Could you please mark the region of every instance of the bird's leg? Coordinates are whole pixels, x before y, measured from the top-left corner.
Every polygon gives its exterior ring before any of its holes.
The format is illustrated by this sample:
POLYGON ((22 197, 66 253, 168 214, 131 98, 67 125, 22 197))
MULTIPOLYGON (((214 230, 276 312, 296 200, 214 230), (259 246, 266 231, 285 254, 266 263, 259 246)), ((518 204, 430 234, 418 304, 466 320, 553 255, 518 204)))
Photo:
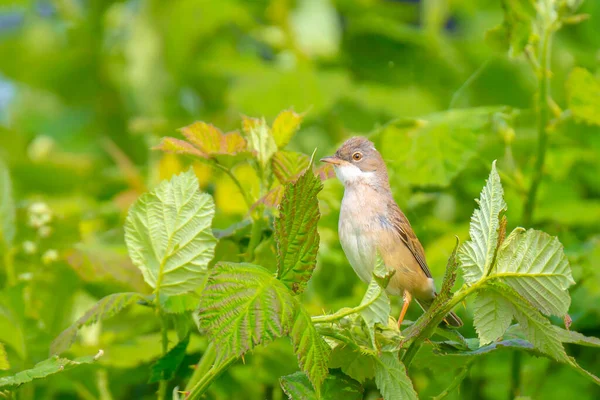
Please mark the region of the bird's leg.
POLYGON ((406 290, 404 290, 403 303, 403 304, 400 315, 398 321, 398 327, 399 329, 404 318, 407 311, 409 305, 412 299, 412 297, 410 293, 406 290))

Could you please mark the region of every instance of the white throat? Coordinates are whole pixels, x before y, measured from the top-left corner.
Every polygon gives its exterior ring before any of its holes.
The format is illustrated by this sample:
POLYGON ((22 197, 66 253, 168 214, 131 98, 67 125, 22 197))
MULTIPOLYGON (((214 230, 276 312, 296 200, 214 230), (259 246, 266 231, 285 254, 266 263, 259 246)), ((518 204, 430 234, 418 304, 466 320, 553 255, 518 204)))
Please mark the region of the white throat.
POLYGON ((375 172, 368 172, 363 171, 355 165, 349 164, 342 165, 336 165, 334 169, 339 180, 346 186, 362 182, 369 184, 374 183, 375 177, 375 172))

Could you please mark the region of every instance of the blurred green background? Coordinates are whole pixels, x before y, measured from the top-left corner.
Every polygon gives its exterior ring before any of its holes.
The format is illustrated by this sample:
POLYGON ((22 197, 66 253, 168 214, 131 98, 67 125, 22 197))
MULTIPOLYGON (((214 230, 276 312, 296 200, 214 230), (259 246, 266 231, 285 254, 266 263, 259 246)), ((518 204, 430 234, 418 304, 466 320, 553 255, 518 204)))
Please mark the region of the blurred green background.
MULTIPOLYGON (((47 358, 49 342, 100 297, 118 291, 148 291, 137 269, 127 259, 122 228, 127 209, 138 195, 191 164, 188 159, 151 150, 162 136, 177 136, 176 130, 198 119, 212 123, 225 131, 239 129, 241 115, 263 116, 270 122, 284 108, 306 113, 304 124, 288 148, 310 154, 317 147, 317 158, 332 153, 346 137, 373 134, 390 167, 395 198, 412 223, 439 284, 456 235, 467 241, 469 218, 493 160, 497 159, 508 205, 509 230, 521 224, 525 189, 531 179, 536 141, 534 105, 536 80, 524 57, 512 58, 485 39, 487 31, 502 22, 501 2, 490 0, 275 0, 237 1, 145 0, 117 1, 103 0, 1 1, 0 6, 0 156, 8 165, 14 185, 18 225, 15 260, 19 283, 0 292, 0 341, 6 344, 13 373, 47 358), (396 119, 415 125, 414 118, 434 123, 429 131, 417 130, 400 140, 381 127, 396 119)), ((551 133, 544 176, 532 224, 560 238, 570 259, 577 285, 571 289, 573 329, 590 336, 600 336, 600 128, 568 119, 551 133)), ((28 385, 19 391, 18 398, 153 399, 156 386, 146 384, 149 363, 160 354, 158 326, 148 310, 134 309, 84 332, 72 350, 74 355, 94 354, 100 347, 107 353, 98 363, 28 385)), ((321 245, 317 270, 302 301, 316 314, 358 304, 366 288, 353 273, 337 241, 337 220, 343 188, 336 180, 328 180, 321 195, 321 245)), ((286 339, 254 351, 224 374, 211 388, 209 399, 283 399, 277 378, 298 369, 286 339)), ((566 104, 565 82, 573 67, 583 67, 600 78, 600 0, 587 0, 580 11, 591 16, 581 24, 563 27, 554 40, 552 61, 552 95, 560 107, 566 104)), ((600 399, 600 390, 569 369, 543 358, 523 356, 521 395, 536 399, 600 399)), ((478 359, 452 399, 506 399, 510 394, 512 352, 500 351, 478 359)), ((194 164, 202 188, 216 197, 215 228, 224 228, 242 219, 248 210, 230 179, 202 164, 194 164)), ((438 394, 452 381, 460 364, 417 360, 409 372, 422 398, 438 394)), ((600 375, 600 353, 597 349, 566 347, 584 368, 600 375)), ((177 378, 185 383, 207 343, 196 335, 177 378)), ((234 173, 256 194, 258 182, 251 169, 240 166, 234 173)), ((464 335, 474 337, 469 303, 457 312, 465 319, 464 335)), ((265 261, 273 255, 268 245, 263 247, 265 261)), ((408 318, 415 319, 421 311, 411 307, 408 318)), ((4 288, 7 279, 2 271, 0 283, 4 288)))

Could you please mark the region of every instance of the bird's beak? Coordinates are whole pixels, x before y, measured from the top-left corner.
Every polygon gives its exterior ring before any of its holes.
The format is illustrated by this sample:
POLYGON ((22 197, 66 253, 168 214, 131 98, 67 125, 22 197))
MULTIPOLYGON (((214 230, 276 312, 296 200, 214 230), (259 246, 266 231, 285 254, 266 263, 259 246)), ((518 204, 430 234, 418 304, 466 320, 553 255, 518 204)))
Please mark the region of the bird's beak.
POLYGON ((330 156, 320 159, 321 162, 332 164, 335 165, 339 165, 343 162, 342 161, 341 159, 334 156, 330 156))

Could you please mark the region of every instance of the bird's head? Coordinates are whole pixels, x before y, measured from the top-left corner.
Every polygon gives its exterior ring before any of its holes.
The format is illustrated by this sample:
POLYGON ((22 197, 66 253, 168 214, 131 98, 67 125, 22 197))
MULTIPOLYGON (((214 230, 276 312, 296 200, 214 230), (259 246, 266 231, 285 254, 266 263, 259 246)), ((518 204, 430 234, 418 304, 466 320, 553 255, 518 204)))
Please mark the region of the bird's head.
POLYGON ((386 165, 381 155, 376 149, 373 143, 364 137, 352 137, 343 143, 333 156, 325 157, 319 161, 328 163, 333 165, 337 176, 344 185, 346 187, 356 184, 364 183, 379 189, 389 189, 389 183, 386 165))

